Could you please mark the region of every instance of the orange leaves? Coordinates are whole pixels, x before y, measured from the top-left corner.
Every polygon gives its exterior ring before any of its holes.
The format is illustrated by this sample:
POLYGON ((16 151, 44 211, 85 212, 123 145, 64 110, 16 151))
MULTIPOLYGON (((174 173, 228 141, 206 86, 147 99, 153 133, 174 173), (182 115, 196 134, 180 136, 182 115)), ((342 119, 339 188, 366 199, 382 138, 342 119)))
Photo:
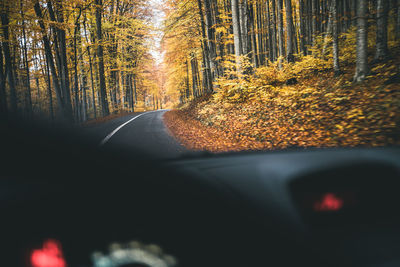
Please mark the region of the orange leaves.
POLYGON ((400 84, 386 86, 379 91, 375 88, 378 83, 382 88, 382 81, 374 80, 361 86, 347 83, 348 78, 352 75, 350 70, 344 78, 332 79, 329 74, 324 74, 305 80, 300 84, 293 86, 287 86, 259 89, 261 96, 255 101, 251 99, 243 100, 239 103, 222 97, 218 99, 212 98, 194 102, 182 110, 167 112, 164 119, 172 132, 187 148, 216 152, 247 150, 262 150, 281 149, 289 147, 326 147, 349 146, 378 146, 396 144, 400 144, 400 84), (391 87, 389 92, 386 87, 391 87))
POLYGON ((218 91, 207 99, 197 100, 181 110, 166 113, 165 120, 172 132, 183 144, 192 149, 216 152, 246 150, 262 150, 281 149, 291 147, 327 147, 350 146, 378 146, 400 144, 400 85, 394 77, 397 73, 400 60, 398 56, 385 63, 372 68, 376 72, 367 78, 364 84, 354 84, 350 82, 354 73, 352 65, 343 65, 344 74, 336 79, 331 73, 326 71, 325 61, 319 59, 305 58, 300 62, 286 66, 281 71, 274 64, 255 70, 255 75, 244 74, 247 76, 234 79, 230 78, 223 78, 218 81, 218 91), (282 82, 294 75, 299 82, 294 85, 286 85, 282 82))

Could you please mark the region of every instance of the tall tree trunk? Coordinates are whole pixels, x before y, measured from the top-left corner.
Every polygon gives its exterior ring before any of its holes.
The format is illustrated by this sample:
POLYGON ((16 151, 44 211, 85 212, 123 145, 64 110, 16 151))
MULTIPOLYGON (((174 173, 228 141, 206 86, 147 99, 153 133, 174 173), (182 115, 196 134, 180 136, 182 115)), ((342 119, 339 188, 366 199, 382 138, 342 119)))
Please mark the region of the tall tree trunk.
POLYGON ((292 14, 292 5, 291 0, 285 0, 286 20, 286 58, 288 62, 294 62, 294 42, 293 44, 294 36, 293 38, 294 30, 292 14))
POLYGON ((260 65, 264 65, 265 63, 265 57, 263 41, 263 22, 261 8, 262 7, 260 3, 256 2, 256 7, 257 29, 258 50, 259 62, 260 65))
POLYGON ((83 51, 81 35, 79 33, 77 43, 78 41, 78 49, 80 61, 80 69, 81 77, 80 81, 82 94, 82 121, 86 121, 87 119, 87 101, 87 86, 88 82, 87 81, 87 77, 86 73, 84 69, 84 64, 83 57, 84 51, 83 51))
POLYGON ((306 26, 304 12, 304 0, 300 0, 299 3, 299 14, 300 30, 300 34, 299 38, 300 42, 300 50, 303 54, 304 56, 307 55, 306 42, 306 37, 305 39, 306 34, 305 27, 306 26))
POLYGON ((58 105, 59 110, 62 117, 69 122, 73 122, 72 109, 66 108, 66 103, 64 103, 64 99, 62 96, 62 91, 54 62, 53 56, 49 40, 46 34, 46 30, 44 25, 42 12, 38 1, 36 1, 34 5, 35 12, 39 20, 39 25, 41 29, 44 47, 46 58, 49 64, 50 70, 52 74, 53 78, 53 84, 56 94, 58 105))
POLYGON ((133 75, 133 79, 134 91, 134 105, 133 105, 134 107, 136 102, 137 104, 137 86, 136 75, 133 75))
POLYGON ((277 48, 276 26, 276 5, 275 0, 272 0, 271 4, 272 10, 271 14, 272 26, 272 34, 271 32, 272 38, 271 40, 272 44, 272 52, 273 56, 271 60, 276 62, 277 56, 278 58, 277 53, 278 53, 277 48))
POLYGON ((231 0, 232 16, 232 22, 233 28, 234 40, 235 58, 237 71, 240 73, 241 71, 241 65, 240 58, 242 49, 241 44, 240 24, 239 11, 238 0, 231 0))
POLYGON ((248 34, 247 15, 247 0, 239 0, 239 14, 240 22, 241 38, 242 54, 248 55, 247 54, 249 53, 248 48, 248 34))
POLYGON ((214 23, 212 13, 211 5, 210 0, 204 0, 205 14, 205 20, 207 31, 208 46, 209 50, 210 60, 210 64, 211 72, 213 79, 218 77, 218 65, 216 60, 216 56, 215 33, 214 23))
POLYGON ((6 6, 6 9, 3 9, 0 15, 1 17, 2 26, 3 30, 3 44, 2 44, 5 61, 5 63, 8 67, 7 77, 9 86, 10 94, 10 111, 14 113, 17 112, 17 99, 15 83, 15 79, 11 57, 10 48, 9 24, 8 12, 8 8, 6 6))
POLYGON ((41 101, 42 103, 41 98, 40 85, 39 81, 39 77, 36 75, 35 76, 36 85, 37 93, 37 98, 38 112, 40 113, 42 112, 41 101))
POLYGON ((389 5, 388 0, 378 0, 377 3, 377 15, 376 38, 376 49, 375 60, 384 60, 388 58, 389 54, 388 45, 387 46, 388 32, 388 19, 389 5))
POLYGON ((312 30, 312 45, 314 46, 315 44, 317 32, 317 0, 311 0, 311 8, 312 18, 311 22, 312 30))
MULTIPOLYGON (((66 34, 65 30, 61 28, 57 28, 59 35, 59 55, 61 60, 60 73, 60 77, 62 93, 64 104, 66 111, 72 115, 72 109, 70 89, 69 76, 69 71, 68 66, 67 55, 66 34)), ((56 6, 55 4, 57 18, 56 22, 60 24, 64 24, 64 20, 62 0, 55 0, 56 6)), ((51 9, 51 1, 49 0, 48 1, 49 12, 51 9)))
MULTIPOLYGON (((328 21, 326 29, 326 32, 324 33, 324 37, 322 53, 322 57, 326 56, 325 55, 326 50, 328 45, 328 37, 331 35, 333 23, 334 18, 333 17, 333 8, 334 3, 333 0, 332 0, 331 4, 329 7, 329 12, 328 21)), ((336 27, 338 26, 337 24, 336 27)), ((335 7, 337 8, 337 6, 335 7)), ((337 13, 337 9, 336 10, 337 13)))
POLYGON ((400 0, 397 0, 397 10, 396 14, 397 12, 396 24, 395 29, 396 27, 396 40, 400 40, 400 0))
POLYGON ((192 90, 194 98, 197 98, 197 73, 196 58, 194 54, 192 54, 191 57, 191 62, 192 80, 192 90))
MULTIPOLYGON (((220 63, 223 62, 225 58, 225 53, 224 48, 225 50, 225 45, 223 41, 222 40, 224 37, 224 33, 220 32, 216 34, 216 44, 218 47, 219 53, 217 63, 219 69, 218 72, 218 76, 222 76, 224 73, 224 68, 223 64, 220 63)), ((212 0, 212 6, 213 4, 215 22, 217 25, 221 25, 222 21, 220 17, 220 15, 218 7, 218 0, 212 0)), ((162 103, 162 100, 159 102, 162 103)))
MULTIPOLYGON (((86 49, 88 54, 89 66, 90 70, 91 88, 91 97, 92 101, 93 113, 94 118, 98 117, 97 116, 96 105, 95 92, 94 87, 95 87, 94 83, 93 70, 93 66, 91 54, 90 46, 87 46, 86 49)), ((86 17, 85 15, 84 24, 84 30, 86 42, 89 43, 89 40, 87 32, 86 23, 86 17)))
POLYGON ((95 95, 95 90, 94 88, 95 86, 93 74, 93 65, 90 53, 90 49, 91 48, 87 47, 89 62, 90 73, 91 83, 91 90, 92 100, 93 114, 95 119, 97 116, 96 102, 95 95))
MULTIPOLYGON (((277 8, 278 30, 278 41, 279 53, 279 57, 284 57, 285 53, 284 49, 283 30, 283 23, 282 8, 283 0, 276 0, 277 4, 277 8)), ((282 64, 281 60, 280 58, 279 63, 280 69, 282 65, 282 64)))
POLYGON ((357 7, 358 5, 357 14, 357 26, 356 49, 356 69, 354 79, 355 82, 360 82, 364 80, 366 76, 369 72, 367 52, 368 45, 367 40, 367 0, 357 0, 357 7))
POLYGON ((297 33, 299 32, 298 29, 299 28, 297 24, 297 10, 295 7, 294 9, 292 8, 293 11, 292 12, 293 17, 292 22, 292 29, 293 33, 292 36, 293 50, 295 54, 299 54, 299 50, 298 37, 299 34, 297 33))
MULTIPOLYGON (((118 110, 118 99, 117 94, 119 90, 119 75, 117 59, 118 49, 118 44, 116 35, 114 31, 109 32, 110 37, 109 40, 110 44, 109 48, 109 52, 111 64, 111 69, 109 79, 109 91, 112 111, 118 110)), ((120 1, 111 1, 111 12, 110 10, 112 20, 111 21, 113 28, 116 28, 117 23, 118 23, 117 19, 119 10, 119 5, 120 1)))
POLYGON ((357 1, 359 0, 351 0, 351 4, 350 6, 351 10, 352 22, 352 26, 357 26, 357 1))
POLYGON ((346 26, 345 31, 346 31, 350 28, 351 24, 352 17, 351 16, 350 0, 344 0, 345 2, 345 8, 346 22, 346 26))
POLYGON ((255 22, 254 9, 254 5, 252 4, 250 9, 249 18, 250 18, 249 22, 251 29, 251 42, 252 58, 254 67, 257 68, 259 65, 257 51, 256 37, 255 22))
POLYGON ((74 83, 75 111, 76 122, 81 122, 81 108, 79 94, 79 86, 78 71, 78 67, 77 46, 78 38, 80 38, 80 25, 79 20, 82 12, 81 8, 79 8, 79 12, 75 22, 74 36, 73 43, 73 48, 74 54, 73 58, 74 66, 74 83))
POLYGON ((202 34, 203 40, 202 46, 203 54, 204 68, 205 86, 205 91, 210 92, 214 91, 213 90, 212 79, 210 63, 210 55, 207 40, 203 11, 202 2, 202 0, 198 0, 198 6, 201 25, 202 34))
POLYGON ((23 1, 21 0, 20 2, 20 6, 21 12, 20 10, 22 22, 23 45, 23 57, 25 72, 26 77, 25 78, 25 86, 26 84, 25 95, 26 103, 25 105, 28 116, 30 116, 33 114, 32 105, 31 89, 30 84, 30 75, 28 59, 26 31, 25 26, 25 18, 23 10, 23 1))
POLYGON ((4 64, 3 61, 3 50, 1 42, 0 44, 0 113, 7 113, 7 98, 5 86, 6 82, 6 72, 3 68, 4 64))
POLYGON ((49 65, 47 57, 46 58, 46 71, 47 93, 49 101, 49 112, 51 121, 54 121, 54 111, 52 95, 51 85, 51 81, 49 65))
POLYGON ((190 97, 190 90, 189 73, 189 61, 187 58, 185 62, 186 70, 186 97, 189 101, 190 97))
POLYGON ((336 76, 337 76, 341 73, 339 62, 339 51, 338 32, 338 23, 337 8, 338 4, 337 1, 339 0, 332 0, 332 20, 333 20, 332 24, 332 28, 333 48, 333 67, 335 75, 336 76))
POLYGON ((134 110, 134 105, 133 92, 132 75, 133 74, 128 74, 127 77, 127 84, 129 92, 128 97, 129 97, 128 101, 129 105, 129 109, 132 113, 134 110))
POLYGON ((102 4, 102 0, 95 0, 96 6, 97 4, 96 11, 96 16, 97 34, 97 38, 99 43, 98 46, 98 50, 97 54, 99 61, 98 65, 99 69, 100 91, 101 104, 102 108, 102 113, 103 117, 109 115, 109 110, 107 98, 106 87, 105 79, 104 66, 104 56, 103 47, 102 24, 102 11, 103 7, 102 4))

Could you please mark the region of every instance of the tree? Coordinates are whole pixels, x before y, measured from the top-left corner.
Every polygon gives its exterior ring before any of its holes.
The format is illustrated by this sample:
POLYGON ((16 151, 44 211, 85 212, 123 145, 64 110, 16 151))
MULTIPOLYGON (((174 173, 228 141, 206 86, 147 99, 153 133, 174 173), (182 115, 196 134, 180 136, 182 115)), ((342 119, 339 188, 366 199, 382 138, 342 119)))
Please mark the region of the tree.
POLYGON ((285 53, 284 47, 283 32, 283 21, 282 10, 282 6, 283 0, 276 0, 277 6, 277 16, 278 22, 277 20, 278 28, 278 38, 279 56, 282 57, 283 57, 285 53))
POLYGON ((7 79, 9 84, 10 92, 10 111, 14 113, 17 112, 17 97, 16 93, 15 80, 13 66, 11 57, 10 46, 9 25, 8 6, 6 6, 2 11, 0 15, 1 16, 1 20, 3 31, 3 36, 4 40, 2 44, 5 61, 5 63, 7 67, 7 79))
POLYGON ((240 23, 240 27, 241 33, 240 31, 241 38, 242 54, 246 55, 249 53, 248 44, 248 17, 247 13, 248 5, 247 0, 239 0, 239 13, 240 23))
POLYGON ((39 25, 41 29, 42 35, 42 39, 46 56, 47 61, 49 65, 53 78, 53 82, 56 93, 57 100, 60 113, 63 119, 67 121, 72 122, 73 121, 72 110, 73 109, 67 108, 68 103, 65 101, 66 97, 63 93, 60 82, 54 62, 53 56, 51 48, 50 42, 46 33, 46 29, 44 23, 42 11, 38 1, 36 1, 34 5, 34 9, 36 14, 39 19, 39 25))
POLYGON ((300 34, 299 38, 300 40, 300 49, 303 53, 303 55, 307 55, 306 42, 306 18, 304 14, 304 0, 299 0, 299 18, 300 30, 299 28, 300 34))
POLYGON ((270 67, 284 70, 302 65, 283 63, 284 58, 288 62, 308 60, 330 65, 337 76, 351 56, 347 46, 341 45, 354 40, 350 26, 353 21, 357 21, 357 64, 355 80, 360 82, 368 74, 367 37, 368 26, 366 16, 369 6, 371 18, 376 18, 376 37, 375 58, 380 61, 387 58, 390 46, 394 44, 399 15, 398 8, 399 0, 384 1, 379 0, 164 0, 162 10, 166 15, 162 25, 155 25, 157 12, 152 10, 155 1, 139 0, 86 1, 78 0, 19 0, 18 5, 1 4, 0 11, 2 28, 0 32, 0 107, 2 111, 18 107, 25 108, 25 114, 31 113, 35 116, 46 113, 51 117, 63 117, 72 122, 80 123, 88 119, 147 106, 151 103, 157 106, 180 99, 185 103, 204 94, 220 91, 221 79, 233 80, 240 78, 243 84, 252 80, 253 75, 270 67), (153 50, 156 38, 161 44, 160 53, 165 52, 162 62, 156 62, 153 50), (354 14, 364 6, 365 15, 354 14), (339 38, 344 33, 352 38, 339 38), (36 100, 32 106, 30 99, 36 100), (61 112, 53 114, 53 109, 61 112), (251 63, 247 64, 246 56, 251 63))
POLYGON ((272 56, 271 60, 274 61, 277 59, 277 51, 276 28, 276 5, 275 0, 272 0, 271 4, 272 8, 271 17, 271 21, 272 25, 271 30, 271 39, 272 45, 271 50, 272 48, 272 56))
POLYGON ((235 57, 236 63, 236 67, 238 72, 241 72, 241 69, 240 64, 241 66, 240 58, 242 54, 241 34, 240 27, 240 22, 239 11, 238 0, 231 0, 232 16, 232 22, 234 39, 235 57))
POLYGON ((95 1, 96 5, 96 17, 97 33, 98 43, 99 41, 97 54, 99 62, 98 65, 99 70, 100 88, 100 97, 101 101, 102 115, 105 116, 109 115, 109 110, 107 98, 106 87, 104 72, 104 56, 102 40, 103 40, 102 29, 102 0, 97 0, 95 1))
POLYGON ((332 28, 333 48, 333 67, 335 75, 336 76, 337 76, 341 73, 339 61, 339 50, 338 31, 338 27, 337 8, 337 4, 338 4, 337 0, 332 0, 332 28))
POLYGON ((400 40, 400 0, 398 0, 396 1, 397 9, 396 7, 397 11, 396 9, 397 18, 395 18, 396 22, 395 29, 396 36, 396 40, 400 40))
POLYGON ((389 5, 389 1, 385 0, 377 0, 377 15, 376 38, 376 49, 375 60, 385 60, 389 55, 388 47, 387 43, 388 27, 388 19, 389 5))
POLYGON ((292 13, 292 5, 291 0, 285 0, 286 20, 286 47, 287 45, 286 53, 286 58, 288 62, 294 62, 294 46, 293 42, 294 38, 293 24, 292 13))
POLYGON ((3 67, 3 59, 2 46, 0 42, 0 112, 5 114, 8 110, 7 107, 7 102, 6 87, 5 89, 6 83, 6 78, 5 71, 3 67))
POLYGON ((200 17, 201 27, 201 31, 203 40, 202 44, 203 48, 203 55, 204 53, 203 59, 205 67, 204 71, 204 75, 205 80, 204 85, 205 83, 205 90, 208 92, 212 92, 213 88, 212 83, 211 66, 210 59, 210 52, 209 47, 207 41, 203 11, 202 4, 202 0, 197 1, 198 5, 198 9, 200 17))
POLYGON ((210 62, 210 66, 213 79, 214 80, 217 76, 218 78, 218 64, 216 59, 216 55, 215 34, 215 29, 213 21, 212 12, 212 10, 210 0, 204 0, 205 14, 205 19, 207 31, 208 46, 209 52, 210 62))
POLYGON ((33 113, 32 106, 31 89, 30 84, 30 74, 28 58, 28 51, 27 44, 25 18, 23 10, 23 1, 21 0, 20 3, 20 11, 22 23, 22 31, 23 39, 22 37, 23 45, 23 63, 25 70, 25 84, 26 88, 25 93, 25 105, 26 113, 27 113, 29 117, 31 117, 33 113))
MULTIPOLYGON (((69 72, 67 56, 66 33, 64 27, 53 27, 56 50, 56 55, 57 63, 59 71, 59 77, 62 97, 63 101, 63 105, 64 113, 67 119, 72 122, 73 120, 72 111, 73 113, 72 107, 70 91, 69 72)), ((62 0, 55 0, 55 12, 53 9, 52 0, 47 0, 47 5, 49 13, 50 18, 54 23, 63 25, 64 23, 63 4, 62 0)))
POLYGON ((367 48, 368 50, 367 35, 367 0, 357 0, 357 7, 358 5, 357 14, 357 26, 356 49, 356 69, 354 77, 354 82, 359 82, 363 81, 369 72, 367 48))
MULTIPOLYGON (((317 32, 317 1, 319 0, 310 0, 311 2, 311 22, 311 32, 312 44, 315 45, 315 43, 317 32)), ((357 1, 359 0, 354 0, 357 1)))

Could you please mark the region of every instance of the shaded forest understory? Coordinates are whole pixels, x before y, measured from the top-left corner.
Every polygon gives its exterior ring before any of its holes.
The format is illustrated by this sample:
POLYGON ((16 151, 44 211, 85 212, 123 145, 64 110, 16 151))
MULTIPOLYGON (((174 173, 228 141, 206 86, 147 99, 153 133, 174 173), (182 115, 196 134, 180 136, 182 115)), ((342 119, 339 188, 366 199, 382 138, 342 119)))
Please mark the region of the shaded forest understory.
MULTIPOLYGON (((336 78, 332 73, 332 69, 316 64, 312 70, 305 68, 295 76, 299 83, 289 86, 278 80, 268 79, 268 74, 261 75, 250 83, 257 84, 257 88, 248 88, 239 95, 222 90, 180 107, 180 109, 167 112, 164 118, 171 132, 182 144, 191 149, 217 152, 249 150, 281 149, 295 147, 380 146, 400 144, 400 48, 392 48, 391 53, 396 56, 385 63, 376 63, 371 66, 372 72, 362 84, 352 82, 354 73, 354 64, 343 65, 343 74, 336 78)), ((282 75, 287 79, 291 74, 284 70, 279 71, 272 66, 263 72, 275 71, 274 77, 282 75)), ((296 63, 304 67, 308 62, 296 63)), ((292 65, 291 70, 296 68, 292 65)))

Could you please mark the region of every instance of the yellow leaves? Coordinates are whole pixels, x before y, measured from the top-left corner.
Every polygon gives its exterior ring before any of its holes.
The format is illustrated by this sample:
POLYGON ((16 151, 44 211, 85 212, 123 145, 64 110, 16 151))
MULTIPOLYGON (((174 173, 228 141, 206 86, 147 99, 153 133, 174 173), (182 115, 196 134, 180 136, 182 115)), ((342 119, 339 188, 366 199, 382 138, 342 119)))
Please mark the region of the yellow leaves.
POLYGON ((326 93, 324 96, 327 98, 329 98, 335 95, 333 94, 335 93, 326 93))
MULTIPOLYGON (((314 77, 292 86, 267 84, 260 78, 251 77, 247 80, 235 79, 219 79, 219 90, 212 99, 192 106, 182 111, 185 115, 185 124, 181 125, 182 129, 190 127, 199 123, 195 137, 189 138, 183 133, 179 133, 184 143, 199 149, 204 149, 217 152, 222 151, 257 149, 279 149, 293 146, 310 147, 363 146, 375 146, 389 144, 400 144, 398 135, 400 124, 400 88, 398 84, 390 86, 390 90, 382 85, 376 90, 374 80, 360 87, 354 84, 344 87, 352 72, 347 77, 328 79, 329 74, 321 75, 318 83, 314 77)), ((276 71, 270 66, 255 71, 262 74, 276 71)), ((382 72, 387 70, 383 67, 382 72)))
POLYGON ((338 124, 334 126, 339 129, 341 131, 345 130, 344 129, 344 126, 340 124, 338 124))
POLYGON ((357 109, 354 109, 347 113, 347 119, 351 119, 357 117, 359 119, 364 119, 365 117, 363 111, 359 108, 355 108, 357 109))
POLYGON ((225 27, 223 27, 219 26, 221 27, 216 27, 216 33, 218 34, 222 33, 223 34, 227 34, 228 32, 227 28, 225 27))

